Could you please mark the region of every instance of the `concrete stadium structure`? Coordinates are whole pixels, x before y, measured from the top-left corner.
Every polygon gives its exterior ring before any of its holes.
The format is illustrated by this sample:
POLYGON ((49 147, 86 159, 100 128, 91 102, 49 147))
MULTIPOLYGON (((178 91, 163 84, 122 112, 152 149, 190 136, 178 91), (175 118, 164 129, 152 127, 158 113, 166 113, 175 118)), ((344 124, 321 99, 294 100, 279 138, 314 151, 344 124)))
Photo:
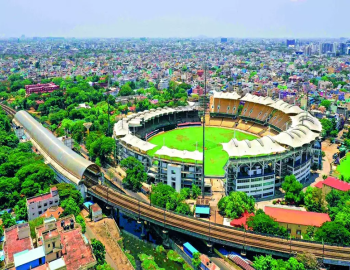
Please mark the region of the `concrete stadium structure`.
MULTIPOLYGON (((232 191, 242 191, 257 198, 269 197, 274 195, 275 188, 279 187, 286 175, 294 174, 299 182, 304 183, 309 179, 311 166, 315 163, 319 166, 321 162, 321 147, 319 138, 322 127, 319 121, 309 113, 296 106, 286 103, 282 100, 273 100, 268 97, 260 97, 249 94, 242 97, 235 93, 214 92, 210 98, 209 109, 205 116, 206 125, 239 130, 260 137, 251 141, 239 141, 233 138, 227 143, 222 143, 224 151, 228 152, 229 158, 224 168, 226 183, 225 187, 227 194, 232 191), (239 113, 239 105, 243 105, 242 109, 239 113)), ((173 108, 158 108, 129 115, 115 124, 113 133, 117 146, 117 156, 120 160, 132 156, 141 161, 145 167, 149 177, 156 182, 162 182, 173 187, 178 191, 193 184, 200 185, 203 171, 202 164, 202 153, 195 151, 181 151, 163 146, 152 158, 146 153, 157 146, 146 141, 160 132, 165 132, 180 127, 188 127, 202 124, 198 108, 188 106, 173 108)), ((211 182, 206 178, 205 185, 205 193, 211 193, 211 182)), ((205 176, 210 179, 216 176, 205 176)))

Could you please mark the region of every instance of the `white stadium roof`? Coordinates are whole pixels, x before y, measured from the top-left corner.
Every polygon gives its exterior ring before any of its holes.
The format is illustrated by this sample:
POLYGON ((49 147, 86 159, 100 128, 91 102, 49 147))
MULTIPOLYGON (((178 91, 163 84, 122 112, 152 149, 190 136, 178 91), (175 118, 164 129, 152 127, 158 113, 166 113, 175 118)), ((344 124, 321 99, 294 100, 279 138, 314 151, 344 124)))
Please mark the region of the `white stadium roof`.
POLYGON ((235 92, 225 92, 227 93, 223 92, 213 91, 214 95, 213 94, 214 98, 230 99, 234 100, 238 100, 241 96, 239 95, 235 92))
POLYGON ((269 136, 266 136, 261 138, 250 141, 247 140, 239 141, 237 139, 233 139, 227 143, 222 143, 224 152, 225 151, 228 153, 230 157, 255 156, 258 155, 265 154, 279 153, 285 151, 286 149, 280 145, 275 141, 273 137, 269 136))
POLYGON ((150 143, 140 139, 137 137, 130 134, 128 134, 120 140, 128 144, 141 150, 142 151, 147 151, 152 149, 156 147, 156 145, 150 143))

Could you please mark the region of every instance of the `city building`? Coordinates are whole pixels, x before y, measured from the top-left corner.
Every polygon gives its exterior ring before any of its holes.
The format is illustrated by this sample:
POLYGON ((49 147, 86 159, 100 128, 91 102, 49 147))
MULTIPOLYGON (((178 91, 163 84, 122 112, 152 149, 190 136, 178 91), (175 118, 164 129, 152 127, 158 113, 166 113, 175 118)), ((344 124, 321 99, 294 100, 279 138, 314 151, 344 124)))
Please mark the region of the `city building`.
POLYGON ((287 47, 295 47, 296 45, 296 40, 294 39, 287 39, 286 42, 287 47))
POLYGON ((53 92, 54 90, 58 90, 59 88, 60 87, 53 83, 48 83, 46 84, 41 84, 31 85, 27 85, 25 86, 26 94, 29 95, 33 93, 44 93, 53 92))
POLYGON ((52 187, 54 188, 51 188, 49 193, 44 194, 28 198, 26 200, 28 215, 28 220, 32 220, 40 216, 45 212, 51 207, 60 205, 59 204, 59 198, 58 191, 56 187, 52 187))
POLYGON ((169 80, 167 79, 161 79, 158 85, 158 89, 160 90, 167 89, 169 86, 169 80))
POLYGON ((98 204, 96 203, 90 206, 91 210, 91 215, 92 219, 94 222, 98 221, 102 219, 102 210, 98 204))
POLYGON ((334 44, 332 43, 320 43, 320 44, 319 47, 320 45, 319 51, 320 49, 320 54, 333 53, 334 51, 334 44))
POLYGON ((199 197, 196 201, 195 217, 200 218, 209 218, 210 216, 210 208, 209 199, 199 199, 199 197))
POLYGON ((314 187, 321 188, 324 194, 326 195, 333 190, 343 191, 346 192, 350 190, 350 183, 345 182, 333 177, 328 176, 324 181, 322 181, 318 182, 314 187))
POLYGON ((264 210, 266 214, 270 216, 278 222, 282 226, 286 228, 288 232, 292 237, 301 238, 302 234, 306 234, 308 226, 317 227, 321 227, 323 223, 327 222, 331 220, 328 214, 323 213, 311 212, 306 211, 280 207, 276 206, 265 206, 264 210))
POLYGON ((58 219, 63 212, 65 210, 62 207, 58 206, 54 206, 52 207, 51 207, 44 212, 41 216, 41 217, 46 218, 54 217, 54 218, 58 219))
POLYGON ((72 137, 65 136, 61 136, 63 137, 58 137, 58 140, 62 141, 64 144, 66 146, 71 149, 73 149, 74 145, 74 139, 70 138, 72 137))

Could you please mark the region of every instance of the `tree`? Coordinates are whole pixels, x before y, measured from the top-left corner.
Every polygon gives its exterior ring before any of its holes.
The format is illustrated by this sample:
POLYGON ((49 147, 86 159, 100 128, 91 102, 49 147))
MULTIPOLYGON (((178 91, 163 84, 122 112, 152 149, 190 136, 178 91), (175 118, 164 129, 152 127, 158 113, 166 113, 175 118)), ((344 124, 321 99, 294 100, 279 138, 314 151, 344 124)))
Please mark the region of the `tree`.
POLYGON ((299 262, 293 257, 292 257, 287 261, 273 259, 271 255, 266 255, 268 256, 264 256, 254 257, 253 267, 257 270, 305 270, 305 269, 304 265, 300 262, 299 262))
POLYGON ((285 199, 287 203, 292 204, 301 204, 303 201, 303 197, 304 193, 302 192, 303 186, 302 184, 297 181, 294 175, 288 175, 290 176, 286 176, 282 185, 282 188, 285 192, 285 199))
POLYGON ((166 208, 168 200, 169 200, 170 196, 176 192, 175 189, 168 185, 162 183, 158 183, 157 185, 152 186, 152 190, 151 199, 152 204, 153 204, 162 208, 166 208))
POLYGON ((201 189, 197 186, 194 184, 192 184, 192 195, 195 200, 201 193, 201 189))
POLYGON ((263 210, 259 209, 256 213, 255 216, 250 216, 248 219, 247 223, 248 227, 253 229, 253 231, 272 235, 276 235, 285 237, 288 235, 287 230, 287 229, 279 225, 280 224, 273 219, 273 218, 266 214, 265 214, 263 210))
POLYGON ((84 234, 86 231, 86 224, 84 218, 80 215, 79 214, 76 218, 76 222, 80 224, 82 228, 82 233, 84 234))
POLYGON ((99 240, 95 239, 91 239, 91 245, 93 250, 93 254, 95 255, 97 263, 97 265, 103 265, 106 263, 105 258, 106 250, 105 252, 105 247, 99 240))
POLYGON ((296 260, 304 265, 305 269, 310 270, 316 270, 320 269, 321 266, 316 257, 314 254, 307 252, 301 252, 303 253, 298 253, 296 256, 296 260))
POLYGON ((332 102, 329 100, 325 99, 321 101, 320 106, 324 106, 327 110, 330 108, 332 102))
POLYGON ((6 228, 8 228, 16 224, 16 222, 14 218, 6 211, 5 211, 3 215, 1 217, 3 226, 6 228))
POLYGON ((97 265, 96 269, 99 270, 113 270, 113 269, 109 264, 105 263, 102 265, 97 265))
POLYGON ((337 244, 344 245, 350 245, 350 232, 345 228, 343 224, 342 224, 338 222, 333 221, 329 222, 325 222, 316 232, 315 235, 315 240, 318 241, 324 241, 324 242, 337 244))
POLYGON ((113 152, 115 146, 115 142, 114 138, 102 136, 94 140, 91 144, 87 144, 88 149, 90 157, 94 159, 95 158, 99 158, 101 162, 101 163, 105 163, 108 158, 113 152))
POLYGON ((146 175, 144 167, 143 165, 140 161, 133 157, 129 157, 121 161, 121 167, 127 168, 126 173, 126 177, 124 177, 123 182, 127 187, 128 188, 134 191, 138 191, 141 189, 143 181, 144 182, 146 182, 147 178, 147 173, 146 175))
POLYGON ((192 264, 195 268, 195 269, 199 269, 200 265, 201 265, 200 254, 199 252, 195 252, 193 253, 192 264))
POLYGON ((326 208, 323 194, 321 189, 309 186, 306 190, 304 198, 304 203, 308 211, 324 213, 326 210, 326 208))
POLYGON ((56 189, 57 187, 58 192, 61 202, 62 202, 70 198, 72 198, 78 206, 81 206, 82 205, 84 201, 81 195, 80 191, 75 188, 74 185, 65 183, 60 183, 55 185, 56 189))
POLYGON ((23 199, 19 201, 18 202, 14 208, 15 213, 16 215, 16 219, 17 221, 22 220, 27 220, 28 218, 27 207, 25 199, 23 199))
POLYGON ((134 92, 130 86, 129 84, 124 84, 121 88, 118 94, 120 96, 126 96, 133 95, 134 93, 134 92))
POLYGON ((251 213, 254 211, 255 205, 255 200, 252 196, 248 196, 245 192, 231 192, 229 195, 222 198, 220 200, 218 203, 218 207, 221 212, 225 213, 226 216, 231 218, 233 219, 241 217, 245 211, 251 213))
POLYGON ((190 198, 191 190, 188 188, 182 188, 180 191, 180 195, 185 199, 186 199, 190 198))
POLYGON ((278 269, 278 264, 277 260, 273 259, 271 255, 266 255, 268 256, 264 256, 254 257, 253 267, 257 270, 273 270, 278 269))
POLYGON ((332 121, 326 118, 324 118, 320 120, 320 121, 322 125, 323 131, 327 137, 328 135, 329 137, 330 132, 336 128, 333 125, 332 121))
POLYGON ((63 214, 62 212, 61 216, 65 216, 70 215, 78 216, 80 212, 80 208, 79 207, 72 197, 69 198, 61 202, 61 205, 64 209, 63 214))

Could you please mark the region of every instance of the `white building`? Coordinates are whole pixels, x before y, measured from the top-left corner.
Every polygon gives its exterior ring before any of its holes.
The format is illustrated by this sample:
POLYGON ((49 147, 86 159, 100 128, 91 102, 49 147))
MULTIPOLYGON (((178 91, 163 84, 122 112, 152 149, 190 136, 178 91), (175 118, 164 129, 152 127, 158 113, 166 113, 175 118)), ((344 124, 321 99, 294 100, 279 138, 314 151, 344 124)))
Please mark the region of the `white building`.
POLYGON ((48 209, 53 206, 58 206, 59 204, 59 198, 58 191, 56 187, 54 187, 50 189, 50 193, 43 194, 38 196, 30 197, 32 198, 27 198, 27 203, 28 219, 29 221, 34 219, 38 217, 42 214, 48 209))
POLYGON ((160 90, 167 89, 169 86, 169 81, 166 79, 161 79, 159 83, 158 88, 160 90))

